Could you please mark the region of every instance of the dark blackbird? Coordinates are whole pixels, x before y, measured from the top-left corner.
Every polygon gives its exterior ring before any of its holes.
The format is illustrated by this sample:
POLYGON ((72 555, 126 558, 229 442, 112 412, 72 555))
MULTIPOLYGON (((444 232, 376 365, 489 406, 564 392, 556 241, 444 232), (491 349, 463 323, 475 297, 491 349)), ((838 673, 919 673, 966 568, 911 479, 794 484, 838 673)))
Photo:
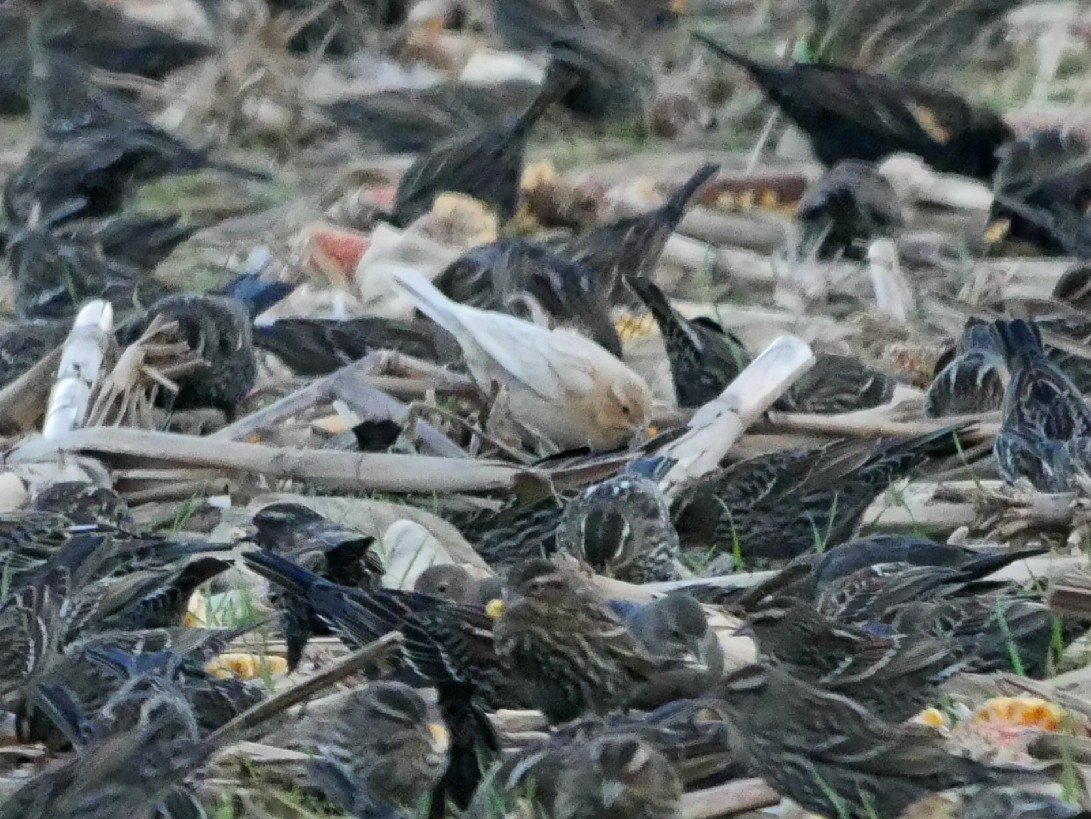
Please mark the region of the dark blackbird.
POLYGON ((652 278, 667 241, 679 224, 699 191, 719 170, 719 164, 710 163, 702 166, 657 209, 637 216, 626 217, 594 229, 565 242, 560 249, 567 255, 595 273, 600 291, 611 303, 629 299, 622 277, 625 273, 637 278, 652 278))
POLYGON ((610 607, 573 572, 541 559, 527 562, 509 573, 504 610, 494 629, 496 652, 512 676, 551 723, 564 723, 589 713, 604 714, 629 704, 699 695, 711 681, 706 669, 688 671, 676 663, 651 656, 610 607), (674 696, 664 696, 669 689, 674 696))
POLYGON ((1045 253, 1091 259, 1091 147, 1078 133, 1048 130, 1036 132, 1006 144, 999 151, 999 164, 994 181, 994 198, 989 221, 1007 226, 1006 236, 1032 243, 1045 253))
POLYGON ((279 319, 273 323, 252 328, 254 347, 274 354, 293 372, 302 376, 326 375, 379 349, 392 349, 424 360, 445 362, 453 359, 454 341, 446 347, 438 336, 439 330, 433 323, 419 323, 372 317, 362 317, 346 320, 295 318, 279 319))
POLYGON ((548 743, 528 749, 492 772, 474 799, 468 815, 474 819, 499 819, 511 815, 519 800, 529 800, 548 816, 569 819, 666 819, 677 816, 682 787, 677 775, 662 749, 635 724, 630 734, 625 725, 587 730, 576 728, 553 738, 548 743))
POLYGON ((64 237, 43 226, 24 228, 9 238, 7 250, 14 283, 14 300, 19 316, 25 319, 60 319, 72 317, 86 301, 99 298, 109 301, 118 311, 127 312, 142 305, 148 305, 167 292, 166 288, 146 274, 146 270, 120 259, 103 254, 102 249, 84 239, 64 237))
POLYGON ((1040 332, 1034 323, 1020 319, 996 321, 993 326, 1005 358, 1010 377, 1002 408, 1003 421, 994 446, 994 455, 1002 478, 1009 484, 1024 476, 1036 489, 1049 492, 1065 491, 1074 472, 1085 469, 1080 441, 1091 437, 1091 413, 1074 384, 1047 360, 1042 344, 1040 332))
POLYGON ((313 729, 313 740, 319 755, 312 767, 315 781, 333 803, 354 816, 367 815, 360 809, 371 804, 388 805, 414 811, 438 783, 447 767, 448 736, 446 728, 418 693, 409 686, 395 682, 374 682, 348 693, 333 712, 323 715, 313 729))
POLYGON ((575 555, 595 569, 597 573, 638 584, 677 579, 675 562, 679 553, 679 539, 672 523, 666 500, 656 483, 643 477, 624 474, 589 487, 567 504, 556 538, 558 547, 575 555))
MULTIPOLYGON (((117 611, 101 619, 98 624, 99 629, 133 630, 177 627, 183 624, 189 601, 198 587, 227 570, 233 565, 230 561, 210 556, 196 558, 182 567, 147 571, 150 589, 142 595, 117 607, 117 611)), ((135 579, 144 572, 134 572, 130 577, 135 579)))
POLYGON ((439 707, 452 738, 451 763, 432 804, 442 806, 445 796, 464 809, 482 777, 479 759, 499 752, 499 741, 483 709, 521 705, 494 649, 492 619, 479 607, 456 604, 423 594, 387 589, 364 590, 333 585, 287 559, 267 551, 243 554, 245 564, 284 590, 306 602, 346 643, 358 647, 397 629, 406 637, 402 655, 407 671, 426 684, 437 689, 439 707))
POLYGON ((556 324, 570 326, 582 332, 619 358, 622 353, 621 342, 609 315, 608 305, 597 287, 597 280, 592 270, 549 249, 523 240, 501 239, 470 249, 446 268, 433 283, 449 298, 474 307, 518 314, 525 311, 516 310, 520 301, 533 301, 530 312, 541 311, 556 324))
POLYGON ((625 274, 624 281, 650 310, 659 328, 665 344, 679 406, 685 408, 701 406, 719 395, 750 361, 749 355, 739 340, 709 319, 701 317, 691 320, 686 319, 674 309, 662 291, 650 278, 625 274))
POLYGON ((944 642, 920 636, 911 637, 896 633, 881 638, 864 629, 838 623, 825 617, 808 601, 777 598, 750 613, 745 620, 746 627, 754 634, 761 658, 782 666, 798 679, 812 681, 826 689, 852 698, 883 719, 898 722, 908 719, 934 700, 937 693, 936 685, 959 671, 955 655, 944 642))
POLYGON ((969 319, 955 349, 953 358, 940 370, 929 386, 926 396, 924 412, 927 417, 982 413, 1000 409, 1005 392, 1007 371, 1003 353, 990 325, 975 319, 969 319))
MULTIPOLYGON (((287 557, 330 582, 345 586, 364 588, 378 588, 383 569, 381 561, 371 550, 375 542, 373 537, 337 524, 301 504, 282 502, 268 505, 254 515, 253 522, 257 529, 255 540, 262 548, 287 557)), ((271 595, 271 601, 280 611, 281 627, 286 637, 288 667, 294 669, 300 661, 303 648, 311 636, 329 633, 324 623, 315 617, 309 606, 292 596, 271 595)))
MULTIPOLYGON (((738 339, 707 317, 686 319, 672 307, 664 294, 651 280, 625 275, 623 279, 651 311, 663 337, 680 407, 698 407, 717 397, 751 360, 749 353, 738 339)), ((791 386, 775 406, 782 411, 824 414, 833 414, 878 406, 889 401, 896 385, 893 378, 870 367, 849 356, 819 353, 814 366, 791 386)))
POLYGON ((130 344, 141 336, 156 317, 178 324, 176 333, 201 359, 201 367, 178 378, 179 391, 173 398, 173 408, 178 410, 205 407, 219 409, 232 418, 237 406, 253 387, 257 374, 251 335, 251 317, 246 306, 236 299, 208 294, 186 294, 165 297, 153 303, 140 320, 131 322, 118 333, 120 343, 130 344))
POLYGON ((59 225, 55 231, 72 242, 87 242, 103 255, 120 262, 142 270, 153 270, 181 244, 188 239, 200 228, 196 225, 183 223, 179 215, 157 215, 126 214, 104 219, 75 222, 59 225))
POLYGON ((728 724, 731 747, 750 770, 783 796, 820 815, 862 819, 899 816, 906 807, 933 792, 959 786, 1013 780, 1019 769, 994 768, 950 754, 943 747, 943 737, 929 726, 885 722, 856 702, 798 679, 776 666, 751 665, 729 675, 720 689, 716 706, 728 724))
POLYGON ((437 564, 430 567, 420 574, 414 584, 414 591, 462 604, 485 607, 490 601, 503 598, 503 581, 500 577, 475 578, 461 564, 437 564))
POLYGON ((803 230, 802 249, 804 257, 813 252, 821 259, 844 255, 849 258, 862 259, 866 254, 867 247, 874 238, 895 235, 904 225, 901 204, 893 187, 870 163, 854 160, 844 160, 836 164, 820 179, 806 190, 798 206, 797 216, 803 230))
POLYGON ((742 67, 789 119, 808 135, 816 157, 828 167, 848 158, 875 163, 894 153, 914 153, 938 171, 962 174, 989 182, 997 167, 996 150, 1013 137, 1013 132, 997 114, 971 105, 957 94, 839 67, 796 63, 785 67, 762 64, 732 50, 705 34, 695 32, 693 36, 717 55, 742 67))
POLYGON ((446 141, 419 157, 403 176, 399 184, 391 219, 397 226, 404 226, 429 211, 436 195, 445 192, 464 193, 490 205, 505 222, 516 214, 518 205, 526 144, 531 130, 546 111, 571 88, 577 76, 576 71, 557 71, 551 73, 534 101, 520 114, 501 124, 490 125, 446 141))
POLYGON ((820 547, 831 548, 851 538, 869 504, 892 483, 933 457, 954 453, 956 430, 948 429, 912 438, 891 439, 884 442, 836 441, 811 450, 785 450, 748 459, 704 475, 681 488, 671 505, 671 514, 684 548, 690 547, 740 553, 743 559, 786 559, 820 547))

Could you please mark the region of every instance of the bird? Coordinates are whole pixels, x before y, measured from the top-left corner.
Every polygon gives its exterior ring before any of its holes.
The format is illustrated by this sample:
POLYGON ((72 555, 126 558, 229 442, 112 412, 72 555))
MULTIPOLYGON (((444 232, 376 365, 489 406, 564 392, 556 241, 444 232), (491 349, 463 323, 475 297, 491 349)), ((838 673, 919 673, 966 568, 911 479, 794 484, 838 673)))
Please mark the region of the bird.
POLYGON ((671 516, 684 548, 712 549, 739 555, 746 561, 757 559, 789 559, 810 551, 829 549, 851 538, 869 504, 893 482, 933 457, 955 452, 958 429, 950 428, 910 438, 894 438, 877 443, 848 440, 834 441, 810 450, 783 450, 746 459, 691 480, 681 487, 671 503, 671 516))
MULTIPOLYGON (((663 292, 653 281, 624 274, 623 279, 649 309, 663 337, 679 407, 699 407, 719 395, 751 361, 749 353, 739 339, 708 317, 685 318, 673 308, 663 292)), ((895 380, 890 376, 863 364, 853 357, 819 352, 814 366, 800 377, 776 403, 775 408, 782 411, 824 414, 832 414, 874 407, 888 402, 893 395, 895 380)))
POLYGON ((609 315, 608 305, 597 287, 595 274, 589 268, 543 246, 519 239, 501 239, 470 249, 444 269, 433 283, 450 300, 477 308, 519 314, 516 310, 523 301, 531 301, 531 314, 540 309, 554 326, 566 326, 580 331, 617 357, 622 355, 621 341, 609 315))
POLYGON ((576 494, 564 490, 525 502, 516 496, 510 498, 498 509, 451 510, 444 513, 446 519, 470 542, 481 557, 494 569, 503 570, 529 559, 549 556, 556 552, 556 533, 560 525, 567 502, 576 494))
POLYGON ((938 171, 965 175, 988 182, 997 168, 996 149, 1014 137, 1011 129, 997 113, 972 105, 954 93, 836 66, 797 63, 782 67, 761 63, 737 52, 704 33, 694 32, 694 38, 721 58, 739 65, 793 123, 805 132, 819 161, 830 167, 843 160, 878 162, 897 152, 917 155, 938 171))
POLYGON ((992 767, 946 752, 941 735, 929 726, 884 721, 853 700, 797 678, 775 665, 752 664, 728 675, 709 702, 726 720, 731 747, 748 768, 781 795, 816 814, 861 819, 899 815, 906 807, 933 792, 960 786, 1012 781, 1016 775, 1034 776, 1020 769, 992 767))
POLYGON ((678 691, 688 688, 690 697, 702 692, 710 682, 707 669, 689 670, 664 658, 653 657, 602 598, 570 570, 543 559, 535 559, 515 568, 508 574, 503 610, 494 627, 495 651, 504 666, 551 723, 565 723, 589 714, 605 714, 618 709, 670 695, 679 699, 678 691))
POLYGON ((200 227, 196 224, 184 222, 178 214, 145 214, 133 213, 99 219, 53 222, 53 230, 66 240, 86 242, 105 256, 138 269, 152 271, 179 246, 193 236, 200 227))
POLYGON ((952 415, 973 414, 999 410, 1002 405, 1008 377, 1004 355, 989 323, 971 318, 967 321, 951 359, 937 373, 926 393, 924 415, 933 418, 952 415))
POLYGON ((312 764, 312 776, 332 803, 353 815, 365 815, 360 808, 375 803, 413 811, 438 784, 448 764, 448 730, 416 690, 404 683, 389 681, 376 681, 349 691, 330 713, 323 713, 308 730, 308 741, 313 743, 318 756, 312 764))
POLYGON ((656 482, 640 476, 623 474, 588 487, 567 504, 556 536, 558 548, 571 553, 594 568, 598 573, 632 583, 643 583, 677 579, 676 562, 680 548, 678 535, 671 521, 667 503, 656 482))
POLYGON ((177 377, 178 391, 170 400, 172 408, 178 410, 209 407, 222 411, 232 419, 240 403, 253 388, 257 375, 251 332, 252 320, 246 305, 234 298, 209 294, 182 294, 164 297, 152 303, 140 318, 129 323, 118 333, 123 343, 132 343, 142 335, 156 318, 177 324, 176 334, 200 359, 200 367, 177 377))
POLYGON ((518 207, 525 151, 530 132, 547 110, 569 90, 575 82, 578 72, 559 69, 549 74, 537 97, 523 112, 501 123, 488 125, 448 139, 419 156, 402 177, 397 188, 394 205, 389 217, 395 225, 403 227, 430 210, 436 195, 445 192, 463 193, 487 204, 505 221, 513 217, 518 207))
POLYGON ((550 45, 560 36, 573 29, 590 29, 608 34, 622 42, 637 42, 636 38, 669 27, 685 6, 677 0, 641 0, 628 4, 613 3, 608 0, 593 0, 589 3, 572 3, 565 0, 530 0, 513 4, 497 0, 490 0, 487 6, 491 21, 497 33, 508 46, 518 49, 533 50, 550 45))
POLYGON ((651 392, 644 380, 615 357, 577 332, 562 329, 550 330, 510 316, 460 305, 446 298, 418 272, 405 270, 394 276, 397 285, 422 312, 453 335, 461 347, 471 374, 484 393, 491 393, 494 384, 507 388, 512 416, 563 449, 588 446, 594 449, 609 449, 624 444, 646 428, 650 412, 651 392))
POLYGON ((624 273, 637 278, 648 278, 652 276, 668 240, 683 218, 698 193, 719 171, 720 164, 709 163, 702 166, 668 198, 662 206, 644 214, 622 218, 566 240, 558 245, 558 250, 592 271, 597 279, 597 287, 611 305, 629 299, 622 277, 624 273))
POLYGON ((495 576, 480 578, 474 577, 463 565, 447 563, 430 566, 416 578, 413 588, 415 592, 441 598, 455 603, 485 607, 491 601, 503 598, 503 579, 495 576))
POLYGON ((27 510, 63 515, 65 520, 76 526, 98 526, 135 533, 137 527, 129 506, 119 494, 111 488, 78 481, 60 481, 40 488, 33 496, 27 510))
POLYGON ((622 618, 626 626, 652 656, 686 661, 704 666, 714 679, 722 676, 725 663, 722 646, 716 633, 709 625, 705 610, 696 598, 683 591, 669 593, 650 602, 641 604, 618 600, 608 600, 609 607, 622 618))
POLYGON ((1083 259, 1091 259, 1091 216, 1086 212, 1091 198, 1091 145, 1077 132, 1050 129, 1037 131, 1007 143, 998 151, 999 163, 993 183, 994 197, 990 212, 990 228, 1002 227, 1006 237, 1029 242, 1047 254, 1072 256, 1083 259))
POLYGON ((813 681, 829 690, 852 698, 881 718, 893 722, 900 722, 913 716, 937 696, 939 684, 961 669, 946 643, 920 635, 909 636, 895 632, 885 636, 877 636, 865 628, 837 622, 826 617, 808 600, 779 597, 767 602, 747 614, 743 628, 755 636, 761 660, 776 663, 801 680, 813 681))
POLYGON ((672 738, 657 734, 652 726, 628 721, 617 725, 582 723, 560 730, 545 742, 531 746, 492 770, 471 803, 468 815, 474 819, 496 819, 511 815, 524 799, 541 808, 546 815, 574 819, 637 817, 677 817, 682 787, 678 774, 660 743, 668 744, 672 738))
MULTIPOLYGON (((349 587, 374 588, 379 587, 383 569, 382 563, 373 550, 375 538, 331 521, 304 505, 290 502, 278 502, 265 506, 256 512, 252 520, 256 529, 255 540, 262 548, 287 557, 330 582, 349 587)), ((295 669, 302 658, 303 648, 311 637, 329 633, 325 624, 314 616, 306 604, 291 596, 271 595, 269 600, 280 612, 280 622, 287 645, 286 660, 290 669, 295 669)))
POLYGON ((1080 442, 1091 435, 1091 413, 1074 384, 1046 358, 1039 329, 1033 322, 1022 319, 996 320, 992 326, 1000 344, 1010 376, 1002 407, 1002 423, 994 445, 994 456, 1002 478, 1009 484, 1024 477, 1039 491, 1065 491, 1074 472, 1083 469, 1080 442))
POLYGON ((452 353, 439 337, 434 325, 422 323, 366 316, 351 319, 285 318, 266 324, 254 326, 252 332, 253 343, 256 348, 274 355, 295 374, 310 377, 329 374, 375 350, 392 349, 423 360, 448 363, 452 353))
POLYGON ((797 216, 803 231, 801 249, 805 255, 812 252, 819 258, 842 256, 855 259, 863 258, 867 247, 874 238, 894 236, 904 225, 901 203, 894 188, 870 163, 851 159, 837 162, 814 184, 808 187, 798 205, 797 216))
POLYGON ((701 406, 719 395, 728 384, 735 379, 750 360, 750 356, 741 342, 710 319, 700 317, 691 320, 685 318, 674 309, 663 292, 650 277, 641 277, 626 273, 623 278, 626 284, 650 310, 664 340, 679 407, 685 408, 701 406))

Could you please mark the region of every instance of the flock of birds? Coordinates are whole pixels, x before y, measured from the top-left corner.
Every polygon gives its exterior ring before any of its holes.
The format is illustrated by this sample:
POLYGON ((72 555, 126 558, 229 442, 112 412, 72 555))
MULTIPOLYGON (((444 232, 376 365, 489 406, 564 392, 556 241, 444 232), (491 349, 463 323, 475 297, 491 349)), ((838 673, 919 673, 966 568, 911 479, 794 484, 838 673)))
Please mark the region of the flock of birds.
MULTIPOLYGON (((470 250, 435 278, 400 272, 394 282, 428 320, 298 318, 255 327, 254 318, 292 289, 245 275, 214 295, 167 291, 147 274, 196 229, 174 216, 133 216, 123 207, 136 184, 205 166, 257 181, 264 172, 218 161, 149 123, 128 99, 97 87, 49 25, 70 12, 68 0, 36 9, 28 25, 30 101, 39 139, 3 187, 4 243, 21 324, 0 339, 0 380, 9 384, 56 347, 83 302, 106 298, 121 316, 119 343, 137 340, 156 317, 172 320, 204 365, 182 376, 169 408, 212 407, 231 417, 256 383, 258 351, 273 352, 300 375, 320 375, 384 346, 466 369, 485 397, 502 397, 524 447, 576 459, 628 454, 591 485, 537 499, 505 498, 498 509, 440 510, 496 573, 481 579, 459 565, 433 565, 408 589, 385 588, 376 540, 293 502, 265 506, 240 542, 224 544, 141 531, 121 498, 108 489, 61 483, 40 491, 27 509, 0 518, 4 594, 0 609, 0 687, 19 736, 60 756, 0 803, 0 819, 188 818, 210 815, 202 770, 237 733, 225 729, 267 700, 261 684, 213 675, 206 663, 263 622, 227 629, 184 625, 193 592, 235 566, 265 578, 291 669, 302 663, 311 637, 331 634, 359 649, 396 630, 403 642, 332 710, 301 717, 300 745, 311 757, 306 794, 352 816, 506 816, 526 805, 551 819, 651 819, 677 817, 685 791, 753 775, 805 809, 833 819, 894 819, 933 793, 954 789, 961 798, 935 814, 966 819, 1088 818, 1091 813, 1036 791, 1050 777, 1038 770, 978 762, 948 751, 940 732, 911 720, 957 673, 1007 671, 1043 678, 1091 622, 1058 618, 1034 592, 991 577, 998 569, 1043 549, 980 551, 908 536, 855 537, 866 509, 894 482, 960 458, 967 414, 1001 413, 991 461, 1005 482, 1047 492, 1079 491, 1091 474, 1091 369, 1044 334, 1082 341, 1090 328, 1077 313, 969 322, 927 390, 925 415, 952 421, 924 435, 876 441, 849 439, 730 461, 665 495, 658 481, 673 464, 659 450, 669 431, 648 440, 653 393, 625 362, 612 311, 644 305, 662 332, 679 407, 698 408, 717 397, 752 360, 741 342, 710 319, 685 319, 655 282, 655 270, 668 238, 719 167, 703 165, 657 209, 548 243, 508 237, 470 250), (680 579, 680 558, 695 552, 765 563, 779 571, 750 589, 694 583, 643 605, 606 599, 587 571, 636 584, 680 579), (537 708, 552 726, 548 738, 505 758, 490 713, 506 708, 537 708), (736 614, 757 647, 756 662, 732 669, 706 616, 711 606, 736 614)), ((889 187, 873 165, 893 153, 914 153, 936 169, 994 183, 994 216, 1047 253, 1091 257, 1091 160, 1079 138, 1054 132, 1018 138, 1000 116, 946 92, 841 67, 761 64, 700 33, 701 46, 741 67, 808 138, 828 173, 803 199, 804 240, 821 256, 858 256, 862 246, 901 227, 889 187)), ((539 118, 560 104, 591 117, 616 110, 603 78, 604 43, 625 14, 616 3, 547 4, 505 0, 495 21, 498 33, 526 50, 548 45, 550 60, 540 91, 525 110, 425 149, 402 178, 387 221, 404 227, 426 213, 443 191, 471 195, 507 221, 518 212, 525 148, 539 118), (619 17, 572 20, 612 9, 619 17)), ((815 366, 777 401, 778 409, 832 415, 890 402, 897 379, 850 356, 819 353, 815 366)), ((1076 274, 1058 284, 1057 299, 1081 298, 1076 274)))

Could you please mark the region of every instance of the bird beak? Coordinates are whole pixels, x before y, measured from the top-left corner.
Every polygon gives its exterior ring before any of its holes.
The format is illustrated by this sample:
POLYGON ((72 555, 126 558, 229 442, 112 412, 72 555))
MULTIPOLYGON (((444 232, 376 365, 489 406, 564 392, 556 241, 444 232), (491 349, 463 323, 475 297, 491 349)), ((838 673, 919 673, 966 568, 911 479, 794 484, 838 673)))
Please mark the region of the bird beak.
POLYGON ((603 806, 607 808, 612 808, 613 806, 624 793, 625 787, 623 783, 609 780, 602 784, 601 791, 601 798, 603 806))
POLYGON ((437 722, 433 722, 428 725, 429 731, 435 743, 437 750, 446 751, 449 746, 449 732, 444 724, 437 722))
POLYGON ((505 601, 501 598, 494 598, 487 603, 485 607, 486 614, 492 619, 497 620, 504 614, 506 606, 505 601))

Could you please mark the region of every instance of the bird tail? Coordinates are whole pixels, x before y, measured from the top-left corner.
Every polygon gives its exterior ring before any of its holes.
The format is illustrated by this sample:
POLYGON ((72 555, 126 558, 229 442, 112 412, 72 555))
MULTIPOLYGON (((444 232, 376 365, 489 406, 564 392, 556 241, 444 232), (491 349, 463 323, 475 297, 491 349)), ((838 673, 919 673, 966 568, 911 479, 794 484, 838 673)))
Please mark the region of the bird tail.
POLYGON ((232 562, 214 557, 202 557, 188 563, 176 576, 171 585, 182 593, 186 599, 203 583, 219 575, 232 566, 232 562))
POLYGON ((393 275, 394 284, 403 291, 420 311, 457 338, 463 335, 463 323, 456 311, 457 305, 445 296, 423 275, 413 269, 401 269, 393 275))
POLYGON ((734 63, 753 75, 762 75, 767 73, 767 68, 760 63, 726 46, 721 42, 702 32, 693 31, 692 37, 720 57, 734 63))
POLYGON ((250 181, 268 182, 272 180, 272 175, 268 172, 246 167, 235 163, 218 160, 204 160, 207 167, 250 181))
POLYGON ((719 171, 720 167, 719 163, 707 163, 697 170, 690 179, 674 192, 664 207, 664 211, 667 215, 671 225, 676 226, 688 208, 691 200, 704 185, 709 180, 719 171))
POLYGON ((539 93, 526 109, 517 118, 513 126, 513 133, 524 134, 531 129, 551 106, 563 98, 577 83, 586 71, 578 63, 556 53, 550 64, 539 93))
POLYGON ((1014 372, 1045 361, 1045 353, 1040 331, 1034 322, 1023 319, 1013 319, 1011 320, 998 320, 993 323, 993 330, 999 340, 1002 352, 1010 370, 1014 372))
POLYGON ((678 317, 665 295, 656 283, 645 277, 640 277, 630 274, 625 274, 622 279, 635 293, 648 308, 663 332, 669 327, 679 322, 678 317))
POLYGON ((287 558, 266 550, 243 553, 242 558, 248 567, 278 587, 300 598, 307 599, 313 590, 329 582, 287 558))

